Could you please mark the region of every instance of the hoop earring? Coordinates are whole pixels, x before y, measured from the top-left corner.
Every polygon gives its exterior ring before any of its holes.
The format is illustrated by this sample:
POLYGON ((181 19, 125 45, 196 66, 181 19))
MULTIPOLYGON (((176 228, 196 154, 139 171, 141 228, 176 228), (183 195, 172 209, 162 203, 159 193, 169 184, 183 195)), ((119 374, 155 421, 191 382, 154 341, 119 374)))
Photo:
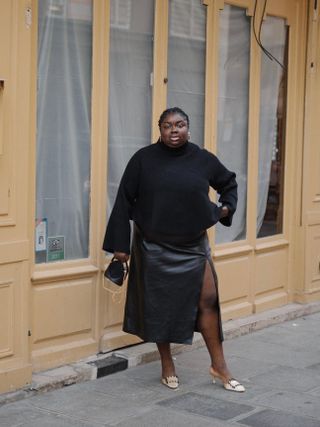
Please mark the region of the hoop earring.
POLYGON ((189 130, 188 135, 188 140, 189 142, 191 138, 191 134, 189 130))

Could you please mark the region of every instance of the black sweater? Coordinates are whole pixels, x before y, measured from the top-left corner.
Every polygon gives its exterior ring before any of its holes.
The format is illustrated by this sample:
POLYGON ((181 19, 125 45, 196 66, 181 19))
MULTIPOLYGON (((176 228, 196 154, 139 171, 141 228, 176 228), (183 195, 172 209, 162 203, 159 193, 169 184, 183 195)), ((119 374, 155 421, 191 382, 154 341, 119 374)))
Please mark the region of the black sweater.
POLYGON ((219 221, 226 226, 230 226, 237 202, 237 184, 235 178, 235 173, 231 172, 211 153, 190 142, 178 148, 171 148, 159 141, 156 143, 138 150, 129 161, 122 177, 113 209, 108 223, 103 245, 103 249, 108 252, 121 252, 130 253, 130 220, 134 221, 147 235, 182 236, 196 236, 219 221), (230 208, 228 217, 221 218, 221 208, 209 200, 209 186, 213 187, 219 194, 219 203, 230 208))

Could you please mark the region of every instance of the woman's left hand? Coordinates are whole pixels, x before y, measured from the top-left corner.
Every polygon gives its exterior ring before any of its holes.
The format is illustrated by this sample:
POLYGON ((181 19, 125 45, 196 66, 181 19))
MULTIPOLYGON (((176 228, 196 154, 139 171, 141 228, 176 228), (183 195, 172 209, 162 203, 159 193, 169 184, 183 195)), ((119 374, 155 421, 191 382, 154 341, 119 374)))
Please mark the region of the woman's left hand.
POLYGON ((124 263, 125 261, 126 263, 129 259, 129 255, 123 252, 114 252, 114 257, 118 260, 124 263))

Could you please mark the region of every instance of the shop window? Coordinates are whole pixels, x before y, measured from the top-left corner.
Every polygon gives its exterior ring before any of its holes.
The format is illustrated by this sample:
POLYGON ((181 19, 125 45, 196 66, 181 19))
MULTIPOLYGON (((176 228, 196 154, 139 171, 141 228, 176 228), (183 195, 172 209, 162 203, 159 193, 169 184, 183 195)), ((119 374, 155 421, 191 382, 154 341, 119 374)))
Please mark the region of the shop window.
POLYGON ((168 72, 167 106, 172 107, 177 106, 183 109, 190 117, 190 121, 191 141, 203 147, 204 143, 204 117, 205 95, 205 68, 206 46, 206 7, 198 0, 170 0, 169 17, 168 72))
POLYGON ((37 106, 37 166, 36 201, 36 262, 47 262, 88 257, 89 243, 90 158, 91 96, 92 21, 92 0, 83 0, 76 2, 65 0, 44 0, 39 2, 38 25, 38 83, 37 106))
POLYGON ((150 84, 150 77, 153 70, 153 38, 154 16, 154 2, 149 0, 112 0, 110 4, 111 8, 109 66, 109 101, 108 140, 108 211, 110 212, 114 202, 121 177, 129 159, 139 149, 151 143, 152 103, 152 88, 150 84), (127 23, 120 26, 118 22, 127 23))
POLYGON ((282 233, 283 227, 283 206, 284 184, 285 152, 286 93, 286 77, 288 42, 288 28, 283 18, 267 16, 262 25, 261 38, 262 44, 266 50, 272 54, 274 59, 261 52, 261 61, 260 102, 259 158, 257 224, 257 237, 264 237, 282 233))
POLYGON ((226 4, 219 17, 219 51, 218 104, 218 123, 217 154, 219 159, 231 170, 236 172, 238 185, 238 207, 233 219, 233 224, 229 229, 217 223, 216 230, 216 243, 222 243, 246 239, 246 221, 248 158, 248 121, 249 87, 250 36, 250 18, 245 14, 247 10, 226 4))

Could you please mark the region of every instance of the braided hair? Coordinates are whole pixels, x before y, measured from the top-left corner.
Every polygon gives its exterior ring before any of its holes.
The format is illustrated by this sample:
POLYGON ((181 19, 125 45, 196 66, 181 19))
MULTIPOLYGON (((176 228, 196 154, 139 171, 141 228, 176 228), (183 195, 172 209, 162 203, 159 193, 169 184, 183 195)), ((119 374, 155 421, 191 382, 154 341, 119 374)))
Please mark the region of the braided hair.
POLYGON ((174 113, 181 115, 187 123, 187 124, 189 128, 189 118, 187 114, 181 109, 178 107, 171 107, 173 108, 169 108, 164 111, 163 112, 160 117, 158 123, 159 128, 160 128, 166 117, 171 114, 176 114, 174 113))

